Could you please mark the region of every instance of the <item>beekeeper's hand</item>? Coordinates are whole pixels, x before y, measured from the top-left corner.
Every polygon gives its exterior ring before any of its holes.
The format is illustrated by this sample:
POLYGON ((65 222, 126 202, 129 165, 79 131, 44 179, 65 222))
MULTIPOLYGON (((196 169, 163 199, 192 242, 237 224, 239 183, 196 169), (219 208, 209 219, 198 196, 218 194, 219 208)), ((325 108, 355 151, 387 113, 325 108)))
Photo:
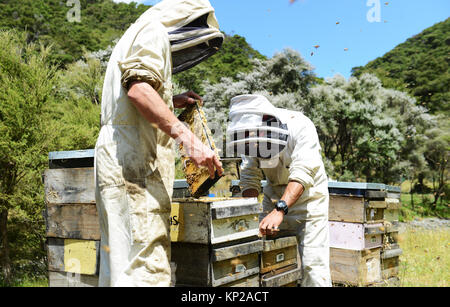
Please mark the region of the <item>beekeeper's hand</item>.
POLYGON ((284 212, 275 209, 267 215, 261 222, 259 226, 259 231, 261 235, 273 235, 274 233, 279 231, 279 227, 282 222, 283 222, 284 216, 284 212))
POLYGON ((187 140, 182 141, 183 147, 186 153, 197 166, 205 166, 208 168, 211 180, 215 177, 215 170, 217 170, 219 176, 222 176, 223 172, 222 164, 217 157, 214 152, 207 146, 202 143, 196 136, 192 134, 187 140))
POLYGON ((191 104, 193 104, 197 101, 201 105, 203 105, 203 101, 201 97, 199 95, 192 91, 188 91, 188 92, 174 96, 173 99, 174 108, 184 108, 191 104))
MULTIPOLYGON (((280 225, 283 221, 285 214, 283 210, 273 209, 261 222, 259 226, 259 230, 261 235, 271 235, 278 231, 280 225)), ((289 209, 295 204, 304 192, 304 188, 302 184, 298 182, 294 181, 290 181, 287 186, 283 195, 281 199, 285 202, 289 209)))

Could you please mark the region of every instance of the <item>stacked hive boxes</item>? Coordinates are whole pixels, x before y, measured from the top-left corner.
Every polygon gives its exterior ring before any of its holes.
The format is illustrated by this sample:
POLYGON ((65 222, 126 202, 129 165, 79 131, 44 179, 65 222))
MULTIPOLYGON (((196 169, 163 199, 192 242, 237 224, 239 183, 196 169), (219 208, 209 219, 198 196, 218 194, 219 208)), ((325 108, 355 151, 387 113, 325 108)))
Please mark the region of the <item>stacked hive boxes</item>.
MULTIPOLYGON (((239 198, 239 181, 233 181, 231 189, 234 198, 208 198, 190 199, 186 180, 176 180, 174 186, 174 198, 171 221, 172 259, 176 265, 176 281, 179 286, 283 286, 294 285, 301 277, 299 256, 294 256, 297 250, 295 237, 290 237, 262 240, 257 237, 259 218, 262 209, 256 198, 246 199, 239 198)), ((400 205, 400 191, 398 187, 387 186, 383 184, 329 182, 330 202, 329 215, 330 223, 332 280, 337 284, 364 285, 395 284, 398 280, 399 257, 402 252, 398 243, 398 216, 400 205)), ((93 161, 94 150, 50 153, 49 168, 44 174, 45 197, 47 205, 45 214, 50 286, 96 286, 98 282, 100 236, 96 206, 93 161)))
MULTIPOLYGON (((376 183, 333 182, 329 182, 330 203, 329 210, 330 242, 331 271, 333 283, 358 286, 381 285, 396 285, 399 281, 398 277, 399 257, 402 252, 398 243, 398 218, 400 206, 400 188, 376 183)), ((233 180, 230 189, 233 196, 240 196, 239 180, 233 180)), ((267 182, 263 181, 260 183, 263 187, 267 182)))
POLYGON ((72 286, 76 287, 87 286, 97 286, 98 282, 100 236, 99 225, 95 201, 95 189, 93 163, 93 150, 86 151, 66 152, 56 152, 50 153, 49 169, 44 172, 45 199, 47 206, 45 214, 49 273, 49 285, 59 287, 72 286))
MULTIPOLYGON (((188 198, 187 183, 175 181, 174 197, 178 199, 173 202, 171 220, 172 260, 175 264, 177 285, 200 286, 259 286, 259 257, 263 248, 263 243, 258 237, 258 216, 263 210, 256 198, 244 199, 203 198, 199 199, 188 198)), ((87 151, 55 152, 49 154, 49 168, 43 175, 47 208, 45 214, 50 286, 98 286, 100 233, 95 200, 95 189, 93 164, 94 154, 92 149, 87 151)))
POLYGON ((259 286, 259 255, 263 247, 262 241, 258 237, 258 217, 263 208, 256 198, 239 199, 203 198, 201 199, 174 199, 172 206, 172 218, 173 222, 171 228, 172 252, 172 261, 176 263, 176 286, 259 286))
MULTIPOLYGON (((259 254, 260 270, 260 280, 257 282, 264 287, 292 287, 297 286, 301 278, 300 258, 298 254, 298 243, 296 237, 288 233, 284 233, 274 237, 269 237, 253 242, 261 246, 261 250, 259 254)), ((176 181, 174 195, 188 195, 188 186, 186 182, 182 180, 176 181)), ((252 215, 254 226, 253 231, 258 232, 259 219, 252 215)), ((246 283, 245 286, 256 286, 256 276, 253 280, 255 283, 246 283)), ((240 193, 233 193, 233 197, 239 199, 240 193)), ((176 234, 178 230, 172 229, 170 234, 176 234)), ((246 207, 240 207, 240 212, 246 207)), ((172 242, 177 241, 173 237, 172 242)), ((240 203, 245 203, 241 199, 240 203)), ((239 183, 233 180, 233 183, 239 183)), ((172 252, 174 256, 177 253, 172 252)), ((252 212, 256 213, 256 209, 252 212)), ((212 255, 213 259, 216 256, 212 255)), ((260 208, 260 215, 262 211, 260 208)), ((182 274, 187 276, 189 274, 182 274)))
POLYGON ((401 251, 398 245, 397 237, 398 229, 398 211, 400 207, 400 188, 374 183, 361 183, 329 182, 330 202, 329 212, 331 272, 333 283, 360 286, 381 285, 385 284, 392 285, 398 281, 398 262, 401 251))

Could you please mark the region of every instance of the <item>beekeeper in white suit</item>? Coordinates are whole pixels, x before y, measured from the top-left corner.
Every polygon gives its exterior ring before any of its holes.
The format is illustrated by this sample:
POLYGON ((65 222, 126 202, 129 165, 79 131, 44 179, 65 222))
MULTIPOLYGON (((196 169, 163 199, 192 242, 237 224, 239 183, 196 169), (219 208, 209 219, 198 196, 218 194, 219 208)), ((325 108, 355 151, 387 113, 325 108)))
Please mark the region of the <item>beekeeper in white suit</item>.
POLYGON ((216 168, 221 176, 222 168, 214 153, 192 134, 189 129, 180 123, 173 113, 174 107, 185 107, 201 97, 191 92, 172 97, 172 74, 188 69, 211 56, 220 48, 223 40, 212 6, 207 0, 164 0, 147 11, 127 30, 114 49, 108 65, 103 88, 101 119, 101 129, 95 149, 96 198, 101 230, 100 286, 169 286, 171 281, 169 223, 175 163, 174 139, 182 143, 196 164, 209 167, 212 177, 216 168))
POLYGON ((240 188, 244 197, 257 197, 261 191, 261 181, 265 175, 267 183, 263 191, 264 195, 263 206, 264 212, 259 225, 261 235, 273 235, 280 229, 297 234, 303 272, 302 286, 331 286, 329 262, 328 193, 328 181, 321 156, 321 148, 314 124, 302 113, 274 107, 264 96, 254 95, 243 95, 232 98, 229 113, 230 122, 227 132, 227 154, 242 155, 240 188))

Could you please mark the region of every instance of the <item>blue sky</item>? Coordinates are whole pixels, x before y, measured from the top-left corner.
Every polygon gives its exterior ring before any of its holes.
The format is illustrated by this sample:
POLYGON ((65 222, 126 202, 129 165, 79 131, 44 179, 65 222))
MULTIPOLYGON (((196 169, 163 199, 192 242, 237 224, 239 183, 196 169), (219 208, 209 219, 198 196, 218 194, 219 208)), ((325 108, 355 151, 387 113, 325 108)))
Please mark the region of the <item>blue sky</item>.
MULTIPOLYGON (((270 57, 287 47, 299 51, 304 58, 314 66, 316 74, 320 77, 330 77, 338 73, 346 77, 350 76, 352 67, 362 66, 387 52, 410 37, 435 24, 444 20, 450 16, 450 0, 299 0, 295 1, 285 0, 209 0, 215 9, 221 29, 228 34, 237 34, 245 37, 251 46, 266 56, 270 57)), ((153 4, 160 1, 138 1, 147 4, 153 4)))

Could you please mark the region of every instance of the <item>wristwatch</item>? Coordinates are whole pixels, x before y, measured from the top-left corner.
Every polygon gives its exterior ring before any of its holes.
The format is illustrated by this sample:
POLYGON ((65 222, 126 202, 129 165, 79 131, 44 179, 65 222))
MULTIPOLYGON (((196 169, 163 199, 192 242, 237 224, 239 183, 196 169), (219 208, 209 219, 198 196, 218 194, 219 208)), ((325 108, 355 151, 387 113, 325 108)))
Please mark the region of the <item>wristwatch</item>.
POLYGON ((288 213, 288 207, 285 201, 281 200, 280 200, 276 203, 275 207, 277 211, 284 211, 284 214, 287 215, 288 213))

